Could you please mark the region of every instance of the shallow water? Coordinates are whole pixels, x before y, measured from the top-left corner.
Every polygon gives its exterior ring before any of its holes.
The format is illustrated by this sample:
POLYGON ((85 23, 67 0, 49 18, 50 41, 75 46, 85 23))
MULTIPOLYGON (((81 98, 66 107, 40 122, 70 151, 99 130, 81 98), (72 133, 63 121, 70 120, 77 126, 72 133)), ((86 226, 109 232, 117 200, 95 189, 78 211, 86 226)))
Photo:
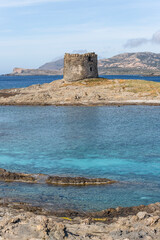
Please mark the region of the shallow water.
POLYGON ((148 204, 153 202, 160 201, 160 184, 159 180, 160 170, 160 107, 146 106, 100 107, 30 107, 32 106, 20 107, 10 106, 4 107, 0 106, 0 167, 12 171, 16 171, 30 173, 41 173, 59 175, 94 177, 105 177, 120 181, 120 182, 114 185, 93 186, 81 187, 66 187, 16 183, 1 183, 0 193, 0 197, 10 197, 16 200, 31 202, 37 205, 44 205, 51 208, 69 208, 81 210, 101 210, 109 207, 124 206, 130 206, 142 204, 148 204))

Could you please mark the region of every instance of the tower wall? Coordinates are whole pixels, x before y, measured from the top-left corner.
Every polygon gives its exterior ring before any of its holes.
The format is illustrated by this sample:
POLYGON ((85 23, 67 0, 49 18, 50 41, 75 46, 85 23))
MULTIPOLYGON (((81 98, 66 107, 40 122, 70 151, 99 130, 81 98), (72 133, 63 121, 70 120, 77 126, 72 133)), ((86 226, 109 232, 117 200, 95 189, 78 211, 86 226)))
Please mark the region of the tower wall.
POLYGON ((97 57, 98 56, 94 53, 80 54, 70 54, 66 53, 64 57, 64 80, 69 81, 76 81, 85 79, 90 78, 97 78, 98 76, 97 57))

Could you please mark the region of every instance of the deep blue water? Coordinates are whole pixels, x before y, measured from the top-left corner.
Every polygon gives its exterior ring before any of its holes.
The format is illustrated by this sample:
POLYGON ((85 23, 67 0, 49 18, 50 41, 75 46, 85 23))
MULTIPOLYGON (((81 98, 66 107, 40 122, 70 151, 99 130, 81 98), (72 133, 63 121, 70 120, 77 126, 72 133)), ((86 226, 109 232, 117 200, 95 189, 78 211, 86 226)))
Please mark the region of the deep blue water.
POLYGON ((14 183, 1 183, 0 192, 0 197, 10 197, 16 200, 32 202, 33 204, 42 205, 53 208, 70 208, 82 210, 98 210, 110 207, 139 205, 160 201, 160 129, 160 107, 151 106, 93 107, 35 107, 27 106, 23 107, 7 106, 0 106, 0 167, 9 170, 30 173, 41 173, 59 175, 94 177, 105 177, 121 181, 113 185, 78 187, 62 187, 30 184, 14 183))
MULTIPOLYGON (((64 77, 62 76, 0 76, 0 89, 12 88, 27 87, 34 84, 38 84, 49 83, 55 80, 61 79, 64 77)), ((105 76, 100 76, 102 77, 110 79, 115 79, 113 78, 120 79, 138 79, 151 81, 160 82, 160 76, 156 77, 146 77, 138 75, 103 75, 105 76)))
POLYGON ((64 77, 62 76, 57 75, 55 76, 0 76, 0 89, 4 89, 15 88, 27 87, 34 84, 38 84, 49 83, 55 80, 61 79, 64 77))

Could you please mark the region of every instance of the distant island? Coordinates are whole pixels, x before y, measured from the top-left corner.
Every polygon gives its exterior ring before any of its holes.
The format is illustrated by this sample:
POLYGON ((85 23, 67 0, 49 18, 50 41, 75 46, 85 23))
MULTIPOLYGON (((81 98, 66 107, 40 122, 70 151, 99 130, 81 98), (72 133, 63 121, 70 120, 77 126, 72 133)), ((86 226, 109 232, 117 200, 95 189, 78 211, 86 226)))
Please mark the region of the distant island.
MULTIPOLYGON (((160 54, 153 53, 149 52, 139 52, 135 53, 128 53, 120 54, 110 58, 106 59, 101 59, 98 61, 98 65, 99 75, 138 75, 155 76, 159 76, 160 74, 160 54)), ((64 59, 63 61, 63 58, 58 60, 49 62, 41 66, 37 69, 14 68, 12 73, 6 75, 18 75, 22 76, 33 75, 63 75, 64 59)))

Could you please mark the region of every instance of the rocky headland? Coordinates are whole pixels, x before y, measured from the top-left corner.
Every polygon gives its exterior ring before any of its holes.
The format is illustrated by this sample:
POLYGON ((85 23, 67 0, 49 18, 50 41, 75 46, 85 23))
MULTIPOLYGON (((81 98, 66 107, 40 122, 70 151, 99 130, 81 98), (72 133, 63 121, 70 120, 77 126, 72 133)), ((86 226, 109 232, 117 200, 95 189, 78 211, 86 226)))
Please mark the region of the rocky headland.
POLYGON ((91 106, 114 105, 160 105, 160 82, 155 82, 140 80, 117 80, 119 79, 110 80, 103 78, 97 78, 95 79, 86 79, 81 81, 73 82, 66 82, 62 79, 63 80, 57 80, 50 83, 41 84, 34 85, 24 88, 10 89, 0 90, 0 105, 46 105, 67 106, 71 105, 80 106, 91 106))
POLYGON ((53 70, 45 69, 47 70, 39 69, 32 69, 18 68, 14 68, 12 73, 8 74, 5 75, 10 76, 29 76, 44 75, 61 75, 63 74, 63 70, 53 70))

